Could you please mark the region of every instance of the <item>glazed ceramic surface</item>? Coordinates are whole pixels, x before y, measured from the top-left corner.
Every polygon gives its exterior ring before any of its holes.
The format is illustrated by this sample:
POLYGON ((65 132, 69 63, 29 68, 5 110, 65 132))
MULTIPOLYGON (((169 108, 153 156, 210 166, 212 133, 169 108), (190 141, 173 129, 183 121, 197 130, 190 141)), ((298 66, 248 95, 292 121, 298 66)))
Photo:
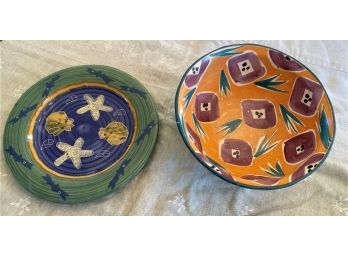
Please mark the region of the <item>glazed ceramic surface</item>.
POLYGON ((41 80, 28 90, 19 100, 10 114, 5 130, 4 139, 5 158, 13 173, 21 184, 27 189, 38 196, 52 201, 72 203, 86 201, 98 198, 116 190, 140 172, 152 152, 158 134, 158 120, 154 105, 148 92, 138 81, 121 71, 105 66, 77 66, 57 72, 41 80))
POLYGON ((316 76, 306 67, 298 61, 282 52, 264 46, 247 44, 229 46, 218 49, 204 56, 194 63, 186 72, 182 79, 178 88, 175 102, 177 124, 184 140, 195 157, 215 174, 230 182, 250 188, 271 189, 285 187, 299 181, 316 170, 326 157, 332 144, 335 132, 334 113, 328 97, 322 85, 316 76))

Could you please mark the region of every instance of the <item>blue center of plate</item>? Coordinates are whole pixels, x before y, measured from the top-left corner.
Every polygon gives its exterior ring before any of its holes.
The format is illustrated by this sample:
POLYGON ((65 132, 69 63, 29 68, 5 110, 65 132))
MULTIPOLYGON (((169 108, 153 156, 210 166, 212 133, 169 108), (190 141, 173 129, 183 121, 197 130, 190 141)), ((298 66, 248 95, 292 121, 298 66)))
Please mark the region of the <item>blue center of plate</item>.
POLYGON ((103 170, 116 162, 126 151, 132 140, 135 125, 133 114, 127 101, 115 92, 102 87, 94 86, 90 86, 87 84, 81 87, 70 89, 57 96, 42 109, 35 122, 33 134, 33 144, 38 158, 49 168, 54 171, 63 175, 74 176, 83 176, 93 174, 103 170), (128 135, 123 135, 128 129, 128 135))

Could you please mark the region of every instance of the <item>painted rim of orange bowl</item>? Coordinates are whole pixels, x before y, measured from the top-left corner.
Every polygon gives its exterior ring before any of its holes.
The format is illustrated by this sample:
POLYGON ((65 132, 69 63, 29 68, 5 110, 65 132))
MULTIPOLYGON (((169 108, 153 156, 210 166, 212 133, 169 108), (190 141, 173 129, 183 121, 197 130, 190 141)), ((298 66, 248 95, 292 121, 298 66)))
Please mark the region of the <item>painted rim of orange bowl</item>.
POLYGON ((175 106, 175 113, 176 123, 181 136, 184 142, 191 153, 201 164, 215 175, 224 180, 230 183, 241 187, 250 189, 269 190, 279 189, 288 187, 293 185, 303 180, 317 171, 320 167, 325 161, 330 152, 335 139, 336 131, 336 124, 334 110, 333 106, 324 86, 317 76, 305 65, 301 62, 295 58, 277 49, 263 45, 259 44, 247 43, 236 44, 226 45, 213 50, 205 54, 193 62, 189 67, 184 73, 180 81, 176 92, 174 104, 175 106), (235 47, 238 46, 257 46, 262 47, 279 52, 290 57, 301 65, 310 72, 321 86, 328 100, 331 109, 333 130, 332 133, 332 140, 324 156, 319 163, 316 168, 314 168, 312 172, 309 172, 302 177, 288 183, 280 185, 269 186, 265 185, 255 186, 239 182, 224 176, 215 171, 206 163, 198 157, 196 153, 192 148, 186 138, 185 132, 180 125, 181 122, 178 110, 178 99, 181 88, 184 84, 184 81, 187 74, 194 65, 205 57, 218 50, 230 47, 235 47))

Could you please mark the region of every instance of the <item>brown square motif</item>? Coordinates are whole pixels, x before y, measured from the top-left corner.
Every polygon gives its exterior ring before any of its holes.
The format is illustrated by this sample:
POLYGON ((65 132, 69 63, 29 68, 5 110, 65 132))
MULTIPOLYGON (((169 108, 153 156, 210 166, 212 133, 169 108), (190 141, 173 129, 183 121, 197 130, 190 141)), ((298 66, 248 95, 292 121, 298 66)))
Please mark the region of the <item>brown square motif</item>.
POLYGON ((228 61, 228 66, 229 72, 231 76, 236 83, 244 84, 252 82, 260 78, 264 75, 266 71, 264 67, 262 66, 261 62, 255 53, 251 52, 247 52, 232 58, 228 61))
POLYGON ((251 127, 260 129, 264 129, 272 127, 276 125, 276 116, 275 109, 273 103, 267 100, 245 100, 241 103, 243 115, 243 119, 246 124, 251 127))
POLYGON ((225 139, 221 146, 220 150, 220 154, 223 161, 232 164, 240 166, 248 166, 252 163, 253 155, 251 146, 246 142, 242 140, 236 139, 225 139))
POLYGON ((198 120, 204 122, 208 122, 215 121, 219 116, 219 107, 218 98, 215 93, 211 92, 204 92, 196 95, 195 102, 195 113, 197 117, 198 120))
POLYGON ((321 85, 303 77, 300 77, 296 79, 291 95, 289 104, 292 110, 296 112, 305 116, 310 116, 314 115, 317 109, 321 99, 323 95, 323 89, 321 85))
POLYGON ((287 140, 284 144, 284 154, 285 158, 288 163, 296 163, 305 159, 314 152, 314 151, 316 147, 316 140, 314 132, 312 130, 305 132, 287 140))

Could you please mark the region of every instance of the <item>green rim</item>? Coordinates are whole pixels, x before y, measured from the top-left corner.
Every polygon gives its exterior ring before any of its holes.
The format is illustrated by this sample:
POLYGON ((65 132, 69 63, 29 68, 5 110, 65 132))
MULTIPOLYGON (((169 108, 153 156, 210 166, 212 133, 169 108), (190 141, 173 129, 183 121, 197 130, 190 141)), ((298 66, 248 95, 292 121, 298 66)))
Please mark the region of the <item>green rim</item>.
POLYGON ((111 67, 98 65, 84 65, 69 68, 56 72, 40 80, 24 93, 14 106, 7 120, 4 133, 3 144, 5 159, 11 171, 19 183, 26 189, 37 196, 53 202, 66 203, 79 203, 97 199, 118 190, 138 174, 146 164, 151 156, 157 139, 159 123, 155 105, 149 93, 143 85, 133 77, 122 71, 111 67), (93 82, 106 84, 121 91, 131 103, 136 111, 137 127, 134 133, 134 141, 125 155, 105 171, 94 176, 75 179, 61 177, 47 172, 33 159, 27 140, 28 125, 36 108, 45 98, 42 94, 46 88, 46 82, 57 76, 60 75, 50 90, 50 94, 65 86, 83 82, 93 82), (99 71, 106 76, 97 76, 87 72, 87 67, 99 71), (121 86, 126 86, 134 89, 129 91, 122 90, 121 86))
POLYGON ((216 49, 202 56, 194 62, 192 64, 185 72, 180 81, 177 89, 174 103, 175 107, 175 116, 178 129, 183 140, 187 147, 195 158, 204 166, 215 175, 228 182, 238 186, 250 189, 269 190, 279 189, 288 187, 293 185, 301 181, 309 176, 319 169, 319 167, 323 164, 330 152, 335 138, 336 130, 336 125, 334 111, 331 101, 323 85, 319 79, 308 67, 298 60, 287 54, 285 54, 303 65, 317 80, 319 82, 328 98, 329 103, 332 111, 333 121, 333 133, 332 140, 329 146, 325 155, 321 161, 313 171, 307 174, 301 178, 283 185, 277 186, 253 186, 241 183, 228 178, 221 175, 215 171, 199 158, 196 153, 191 147, 186 137, 186 136, 182 122, 184 121, 180 117, 178 109, 178 98, 180 90, 186 75, 194 65, 196 63, 205 57, 209 55, 222 49, 227 48, 250 45, 259 46, 278 51, 284 54, 285 53, 277 49, 263 45, 258 44, 246 43, 238 44, 227 45, 216 49))

